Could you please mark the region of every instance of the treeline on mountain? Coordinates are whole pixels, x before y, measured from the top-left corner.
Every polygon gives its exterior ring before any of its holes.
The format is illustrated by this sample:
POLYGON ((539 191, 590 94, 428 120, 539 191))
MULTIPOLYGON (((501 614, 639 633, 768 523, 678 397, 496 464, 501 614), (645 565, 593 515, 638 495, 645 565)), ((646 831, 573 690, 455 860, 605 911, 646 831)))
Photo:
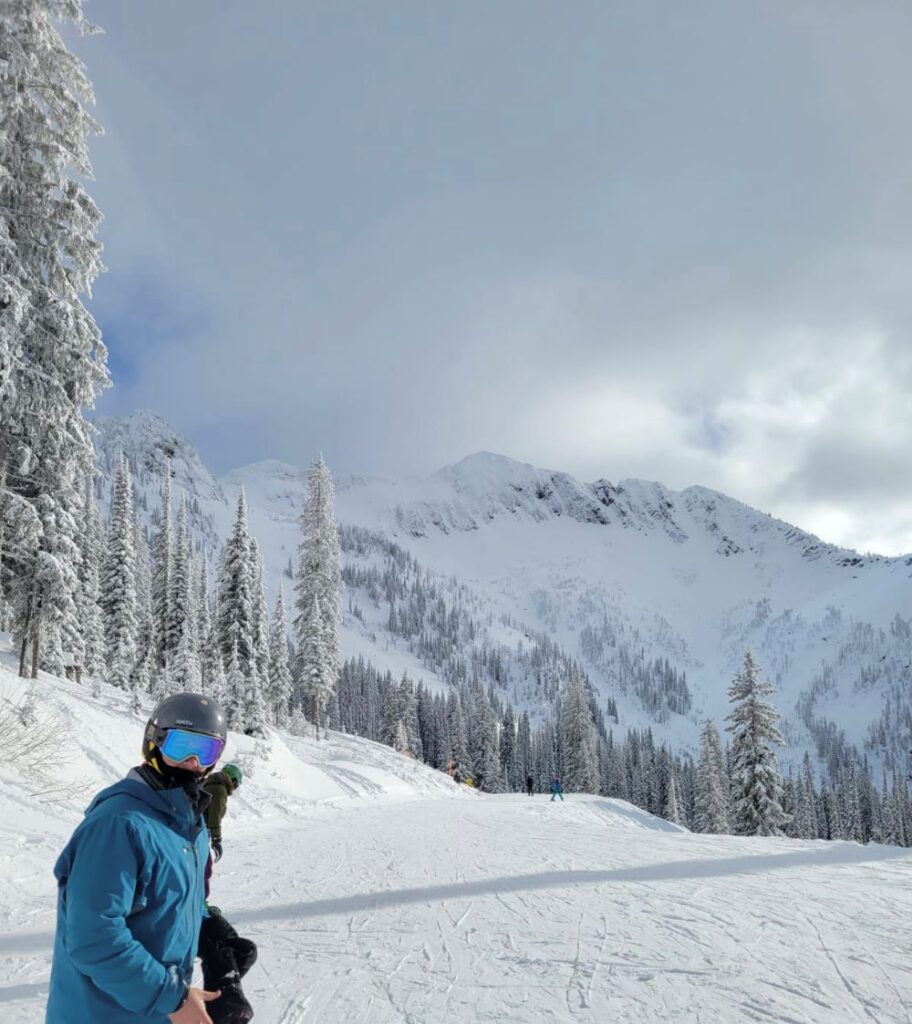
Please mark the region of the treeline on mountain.
POLYGON ((723 745, 717 725, 709 720, 703 726, 698 757, 673 753, 666 744, 656 744, 651 728, 627 730, 622 736, 607 728, 581 676, 575 673, 559 691, 547 720, 531 723, 528 711, 518 712, 477 676, 448 687, 446 694, 433 692, 421 682, 378 671, 362 658, 345 661, 329 709, 330 727, 382 743, 488 792, 522 792, 530 775, 537 792, 546 792, 556 776, 568 792, 586 792, 626 800, 647 811, 697 832, 786 835, 798 838, 841 839, 912 846, 912 810, 906 781, 896 769, 875 780, 867 760, 854 753, 816 773, 809 753, 798 772, 782 777, 773 748, 781 742, 777 729, 778 713, 767 699, 772 688, 761 682, 753 657, 748 657, 732 686, 731 741, 723 745))
POLYGON ((172 692, 199 691, 211 694, 225 706, 231 729, 262 736, 267 725, 288 725, 293 715, 306 716, 319 729, 339 671, 339 551, 331 475, 322 457, 313 464, 308 477, 308 497, 301 515, 302 535, 294 581, 294 618, 289 625, 284 593, 280 585, 271 613, 267 604, 261 552, 248 527, 246 498, 240 493, 232 532, 224 544, 213 575, 188 526, 189 502, 184 495, 173 509, 170 465, 166 465, 154 531, 148 532, 138 517, 130 460, 119 457, 106 524, 102 523, 97 503, 96 478, 88 474, 69 502, 73 523, 73 548, 67 551, 70 563, 40 588, 42 602, 53 597, 55 615, 41 615, 14 597, 27 586, 15 573, 30 571, 27 563, 7 563, 0 613, 0 627, 11 630, 18 653, 20 675, 34 677, 39 669, 91 680, 97 693, 102 680, 128 692, 136 711, 172 692))

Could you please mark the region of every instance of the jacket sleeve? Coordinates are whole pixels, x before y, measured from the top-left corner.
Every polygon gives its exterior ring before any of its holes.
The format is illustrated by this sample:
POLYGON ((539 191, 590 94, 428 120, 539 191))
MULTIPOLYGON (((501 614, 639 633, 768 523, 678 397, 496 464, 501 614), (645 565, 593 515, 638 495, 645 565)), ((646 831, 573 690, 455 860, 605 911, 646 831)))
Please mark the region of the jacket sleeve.
POLYGON ((61 881, 65 885, 66 923, 65 944, 72 963, 100 989, 133 1014, 165 1016, 175 1010, 185 988, 177 968, 162 965, 133 937, 125 922, 133 905, 139 869, 135 834, 125 818, 109 817, 86 823, 77 843, 67 877, 61 881))
POLYGON ((221 841, 221 824, 227 810, 227 791, 223 785, 214 785, 206 790, 212 798, 206 812, 206 823, 212 838, 221 841))

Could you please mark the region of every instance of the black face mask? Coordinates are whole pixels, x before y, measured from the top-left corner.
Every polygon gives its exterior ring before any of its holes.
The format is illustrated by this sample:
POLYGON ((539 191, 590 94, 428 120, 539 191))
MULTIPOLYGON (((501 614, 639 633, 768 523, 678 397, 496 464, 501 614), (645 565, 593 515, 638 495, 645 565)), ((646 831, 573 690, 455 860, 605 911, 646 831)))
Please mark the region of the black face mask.
POLYGON ((165 788, 185 788, 192 797, 197 793, 203 781, 211 769, 201 773, 167 764, 157 747, 148 760, 164 784, 165 788))

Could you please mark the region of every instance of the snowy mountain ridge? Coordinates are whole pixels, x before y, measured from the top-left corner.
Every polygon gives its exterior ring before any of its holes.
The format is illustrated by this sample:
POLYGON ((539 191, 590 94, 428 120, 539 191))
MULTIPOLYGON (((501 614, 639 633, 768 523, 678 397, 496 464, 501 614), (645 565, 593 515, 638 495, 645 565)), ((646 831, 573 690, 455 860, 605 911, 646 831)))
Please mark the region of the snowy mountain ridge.
MULTIPOLYGON (((418 485, 426 496, 395 504, 398 525, 421 537, 434 528, 472 530, 502 514, 525 515, 535 521, 564 516, 586 523, 619 526, 648 534, 660 529, 676 542, 683 543, 696 533, 705 532, 717 539, 717 550, 720 555, 762 554, 765 535, 776 534, 799 549, 805 558, 831 557, 838 565, 856 566, 902 560, 864 554, 830 544, 799 528, 756 510, 720 492, 696 484, 676 493, 660 483, 633 478, 620 480, 616 485, 603 478, 589 484, 578 481, 568 473, 542 469, 490 452, 478 452, 442 469, 418 485), (430 481, 441 482, 447 486, 435 489, 430 481)), ((271 463, 251 465, 230 475, 235 483, 243 482, 246 474, 259 477, 271 463)), ((343 490, 382 485, 380 481, 357 478, 339 483, 343 490)), ((912 564, 912 556, 906 556, 906 564, 912 564)))
MULTIPOLYGON (((816 747, 821 756, 844 739, 892 759, 908 748, 906 731, 912 724, 907 668, 912 661, 912 559, 869 556, 841 549, 713 490, 696 486, 677 492, 645 480, 579 482, 567 473, 546 470, 482 451, 423 479, 337 478, 336 519, 351 532, 343 554, 350 582, 343 597, 343 657, 362 655, 378 667, 446 686, 448 665, 472 662, 496 650, 507 660, 500 677, 489 680, 510 698, 540 715, 556 692, 549 679, 565 655, 583 666, 600 700, 617 702, 620 728, 651 725, 674 745, 692 745, 700 718, 726 714, 725 689, 748 644, 778 687, 789 742, 796 752, 816 747), (467 624, 443 639, 438 620, 408 604, 421 579, 432 580, 437 599, 467 624), (557 651, 542 678, 542 637, 557 651), (395 550, 408 554, 420 572, 407 568, 395 550), (440 641, 431 657, 430 633, 440 641)), ((122 447, 132 460, 142 514, 154 525, 166 453, 172 453, 175 494, 187 493, 197 543, 213 557, 229 529, 240 488, 247 494, 251 531, 262 546, 271 598, 294 560, 299 538, 298 515, 307 489, 304 470, 273 460, 247 465, 215 479, 191 446, 158 418, 144 413, 128 421, 99 421, 99 459, 105 479, 122 447)))

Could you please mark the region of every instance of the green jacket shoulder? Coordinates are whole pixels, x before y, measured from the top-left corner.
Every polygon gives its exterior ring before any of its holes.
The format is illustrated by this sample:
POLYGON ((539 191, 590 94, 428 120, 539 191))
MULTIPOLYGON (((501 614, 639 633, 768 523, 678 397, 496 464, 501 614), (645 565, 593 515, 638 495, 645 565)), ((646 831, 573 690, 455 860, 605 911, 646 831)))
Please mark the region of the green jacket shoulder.
POLYGON ((203 787, 212 799, 206 811, 206 825, 213 839, 221 841, 221 822, 227 812, 228 795, 232 792, 232 784, 221 771, 211 776, 204 782, 203 787))

